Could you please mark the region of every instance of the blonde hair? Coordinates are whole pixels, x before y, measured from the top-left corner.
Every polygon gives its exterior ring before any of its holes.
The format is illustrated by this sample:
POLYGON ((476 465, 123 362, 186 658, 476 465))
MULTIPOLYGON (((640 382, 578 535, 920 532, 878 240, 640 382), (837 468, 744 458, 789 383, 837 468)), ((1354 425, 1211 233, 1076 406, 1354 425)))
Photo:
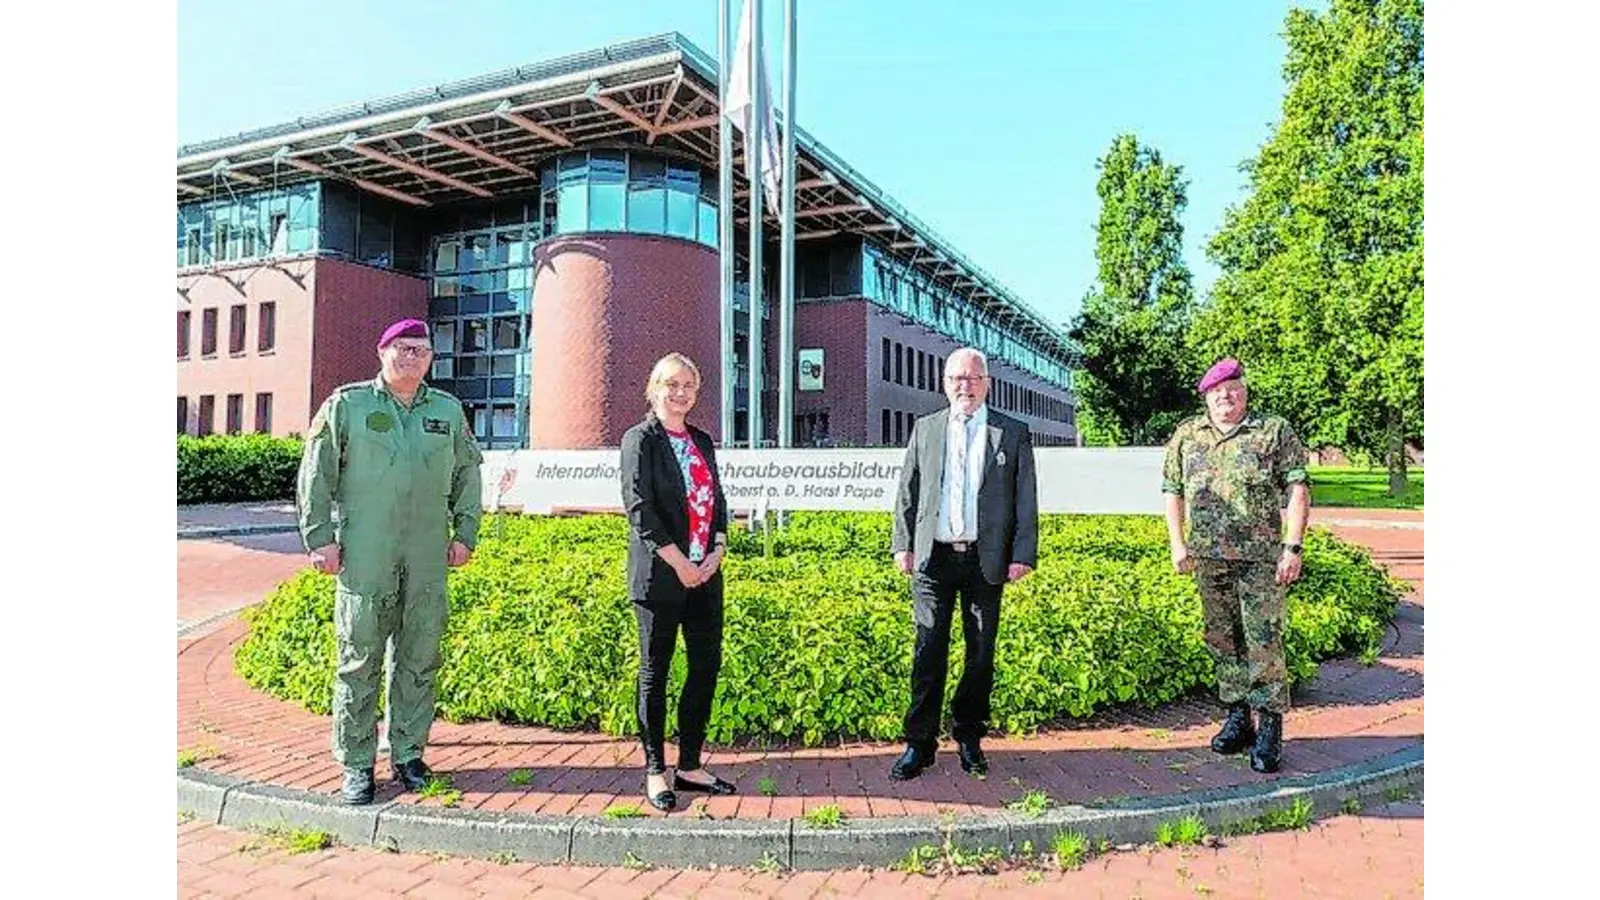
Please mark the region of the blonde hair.
POLYGON ((684 368, 693 373, 697 388, 703 384, 701 374, 694 362, 682 353, 672 352, 661 358, 654 366, 648 379, 644 394, 647 404, 653 404, 653 396, 657 388, 665 382, 669 373, 675 368, 684 368))

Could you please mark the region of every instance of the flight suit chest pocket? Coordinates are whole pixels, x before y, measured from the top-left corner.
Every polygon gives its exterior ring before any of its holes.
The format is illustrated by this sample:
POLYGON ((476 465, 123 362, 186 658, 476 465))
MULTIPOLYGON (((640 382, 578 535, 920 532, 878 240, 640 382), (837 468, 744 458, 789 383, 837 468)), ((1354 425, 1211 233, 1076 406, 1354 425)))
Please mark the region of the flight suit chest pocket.
POLYGON ((417 451, 430 471, 447 474, 453 469, 454 425, 450 420, 438 417, 424 416, 418 425, 417 442, 417 451))
POLYGON ((398 430, 400 425, 391 414, 381 410, 374 410, 359 417, 350 430, 348 441, 352 462, 365 468, 385 469, 393 465, 399 450, 398 430))

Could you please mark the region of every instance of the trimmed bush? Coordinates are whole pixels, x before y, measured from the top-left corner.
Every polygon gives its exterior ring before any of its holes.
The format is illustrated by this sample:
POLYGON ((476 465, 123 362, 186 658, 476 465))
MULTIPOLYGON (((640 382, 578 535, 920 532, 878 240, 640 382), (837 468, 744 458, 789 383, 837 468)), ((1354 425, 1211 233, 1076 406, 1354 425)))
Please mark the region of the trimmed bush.
MULTIPOLYGON (((736 529, 725 565, 727 585, 723 665, 709 735, 717 743, 778 739, 812 745, 840 738, 896 739, 908 700, 913 638, 908 579, 895 571, 888 557, 890 519, 887 514, 799 513, 770 542, 736 529)), ((638 637, 624 580, 626 522, 616 515, 561 519, 489 516, 473 563, 449 574, 450 612, 438 690, 439 713, 450 721, 486 719, 633 734, 638 637)), ((1192 579, 1172 572, 1161 519, 1145 516, 1044 516, 1040 570, 1005 590, 992 712, 995 730, 1017 735, 1119 704, 1158 705, 1214 683, 1203 639, 1199 597, 1192 579)), ((1313 528, 1306 538, 1303 578, 1289 590, 1287 649, 1293 681, 1311 679, 1320 659, 1349 654, 1374 655, 1405 586, 1373 565, 1364 550, 1313 528)), ((251 631, 236 653, 237 670, 254 687, 322 714, 330 709, 334 663, 331 577, 307 571, 245 614, 251 631)), ((958 625, 953 628, 948 694, 953 694, 963 656, 958 625)), ((675 697, 686 671, 681 646, 673 661, 671 695, 675 697)))
POLYGON ((297 471, 302 451, 302 442, 296 438, 281 438, 260 434, 195 436, 177 436, 177 489, 179 504, 214 502, 277 500, 294 498, 297 471))

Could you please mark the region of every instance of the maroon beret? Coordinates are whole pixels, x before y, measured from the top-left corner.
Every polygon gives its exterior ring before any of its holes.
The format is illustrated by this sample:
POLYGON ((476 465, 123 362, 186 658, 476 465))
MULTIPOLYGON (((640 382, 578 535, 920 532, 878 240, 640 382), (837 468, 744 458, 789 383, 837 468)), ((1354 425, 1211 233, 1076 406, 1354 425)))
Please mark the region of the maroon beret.
POLYGON ((1240 378, 1244 375, 1244 369, 1240 362, 1232 358, 1224 358, 1216 363, 1207 371, 1198 384, 1198 392, 1205 393, 1220 383, 1230 380, 1240 378))
POLYGON ((429 337, 428 325, 423 321, 415 318, 397 321, 385 330, 377 345, 380 350, 386 347, 396 339, 402 337, 416 337, 425 338, 429 337))

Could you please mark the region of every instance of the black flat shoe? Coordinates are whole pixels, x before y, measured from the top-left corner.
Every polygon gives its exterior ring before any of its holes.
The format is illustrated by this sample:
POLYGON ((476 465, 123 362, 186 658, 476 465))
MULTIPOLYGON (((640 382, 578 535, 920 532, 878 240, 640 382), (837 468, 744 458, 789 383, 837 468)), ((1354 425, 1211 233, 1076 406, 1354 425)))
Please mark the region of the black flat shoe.
POLYGON ((961 767, 965 772, 984 778, 988 772, 988 762, 977 740, 958 742, 958 751, 961 767))
POLYGON ((648 800, 653 807, 663 812, 671 812, 675 806, 676 800, 676 796, 674 792, 670 790, 666 790, 652 796, 648 796, 648 800))
POLYGON ((712 782, 708 784, 693 781, 682 777, 675 773, 673 781, 673 787, 678 790, 690 792, 701 792, 718 795, 736 794, 736 787, 732 784, 714 776, 712 782))

